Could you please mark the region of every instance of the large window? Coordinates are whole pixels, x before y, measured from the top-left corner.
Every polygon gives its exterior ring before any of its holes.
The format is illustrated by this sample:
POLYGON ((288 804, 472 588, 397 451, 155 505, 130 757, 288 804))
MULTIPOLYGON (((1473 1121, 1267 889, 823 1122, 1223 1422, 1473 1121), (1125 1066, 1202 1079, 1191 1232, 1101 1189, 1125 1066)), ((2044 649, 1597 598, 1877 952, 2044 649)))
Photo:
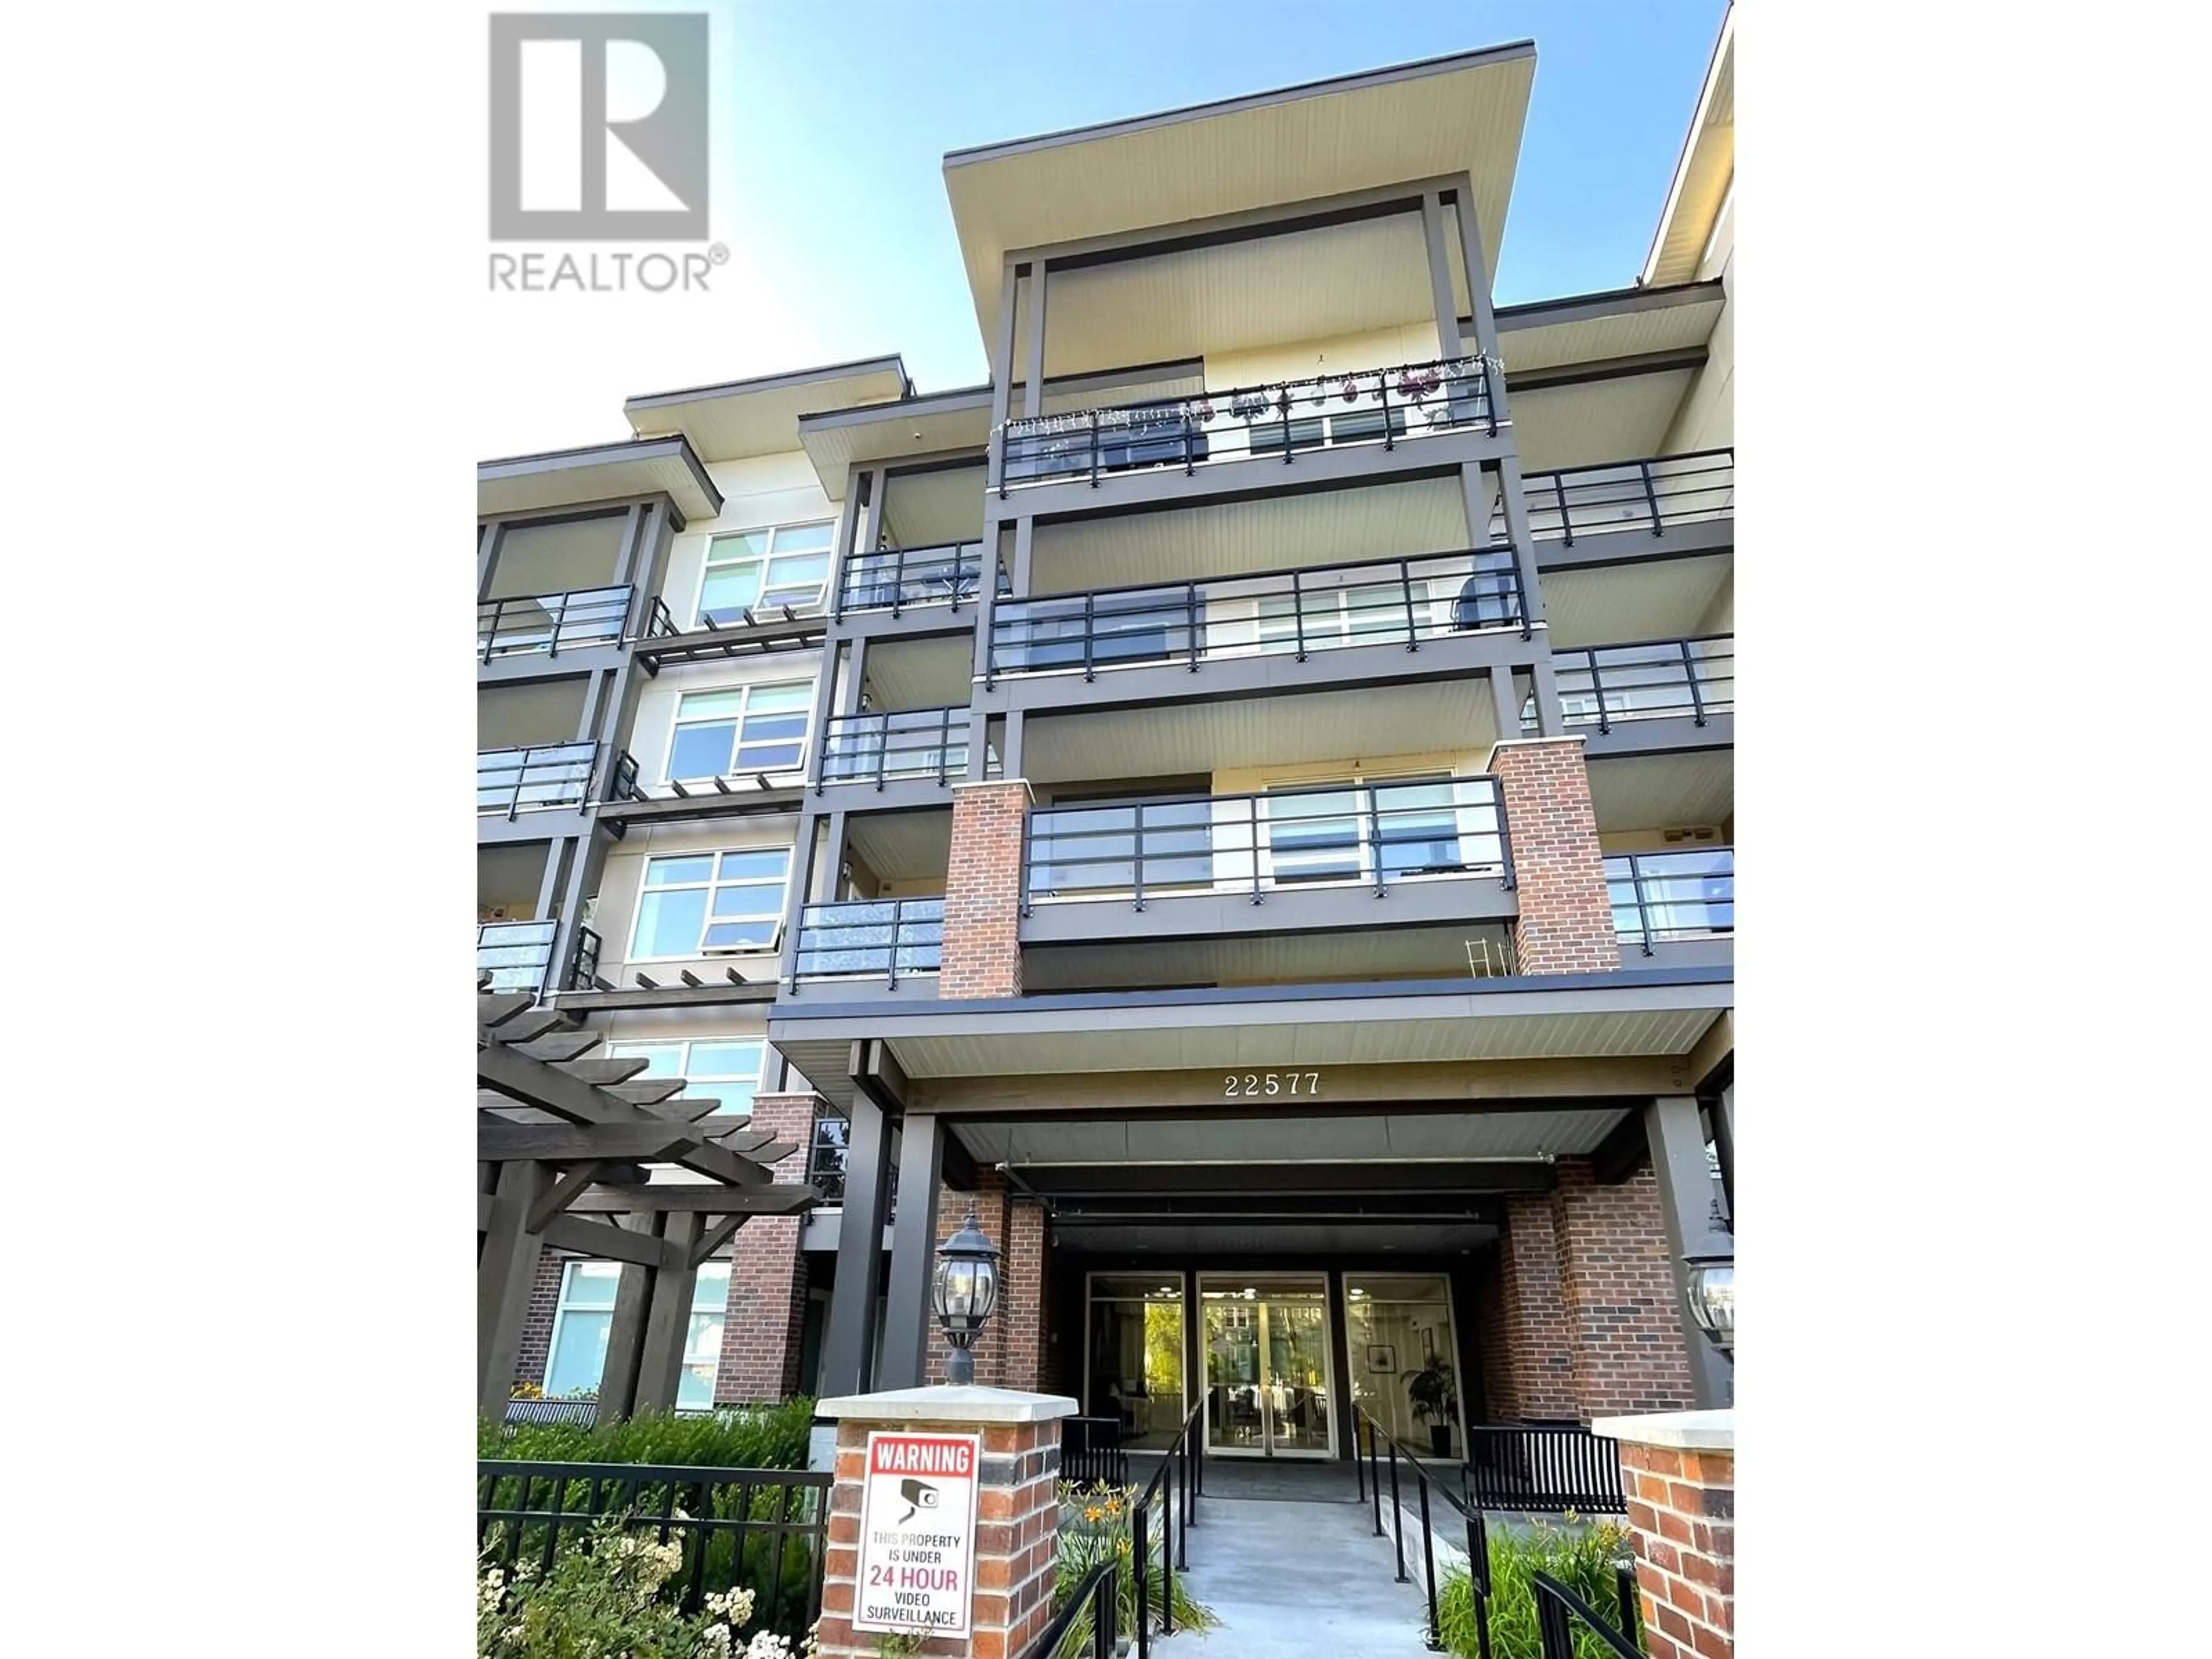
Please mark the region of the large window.
POLYGON ((1118 1419, 1125 1443, 1142 1449, 1170 1444, 1184 1413, 1184 1307, 1182 1274, 1172 1273, 1159 1277, 1093 1275, 1089 1281, 1089 1328, 1087 1334, 1087 1410, 1092 1415, 1118 1419))
POLYGON ((759 1085, 765 1045, 761 1038, 618 1042, 608 1043, 605 1053, 611 1058, 643 1058, 648 1062, 641 1079, 686 1079, 685 1097, 720 1100, 716 1115, 749 1114, 759 1085))
POLYGON ((597 1395, 604 1370, 621 1267, 618 1263, 599 1261, 573 1261, 564 1264, 543 1389, 548 1397, 597 1395))
POLYGON ((1449 1285, 1441 1275, 1348 1274, 1346 1280, 1346 1340, 1353 1375, 1352 1397, 1390 1433, 1417 1453, 1449 1460, 1459 1448, 1465 1413, 1456 1367, 1457 1353, 1449 1285))
POLYGON ((833 525, 823 522, 757 530, 714 538, 708 546, 696 623, 707 626, 708 617, 722 626, 737 623, 744 611, 787 605, 796 609, 819 607, 830 574, 833 525))
POLYGON ((792 849, 787 847, 653 858, 647 862, 629 956, 633 961, 676 960, 726 951, 769 950, 776 945, 783 914, 785 888, 792 849))
POLYGON ((679 701, 666 774, 672 781, 703 781, 723 777, 802 769, 805 737, 812 701, 812 685, 800 683, 759 685, 686 694, 679 701))
POLYGON ((725 1261, 702 1264, 696 1275, 676 1405, 678 1410, 707 1410, 712 1407, 725 1329, 726 1310, 730 1291, 731 1262, 725 1261))

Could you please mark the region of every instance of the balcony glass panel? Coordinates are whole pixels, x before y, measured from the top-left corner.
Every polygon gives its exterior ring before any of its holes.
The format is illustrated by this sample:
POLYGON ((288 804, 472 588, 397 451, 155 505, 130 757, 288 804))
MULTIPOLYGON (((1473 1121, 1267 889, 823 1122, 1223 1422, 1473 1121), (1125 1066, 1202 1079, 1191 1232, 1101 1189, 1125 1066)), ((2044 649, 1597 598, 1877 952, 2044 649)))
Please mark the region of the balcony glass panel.
POLYGON ((1624 943, 1638 942, 1647 954, 1659 942, 1733 933, 1733 848, 1720 848, 1683 852, 1608 856, 1605 870, 1616 931, 1624 943))
POLYGON ((794 975, 799 980, 839 977, 874 977, 895 980, 909 975, 938 972, 941 955, 944 900, 934 898, 864 901, 807 906, 802 910, 794 975))

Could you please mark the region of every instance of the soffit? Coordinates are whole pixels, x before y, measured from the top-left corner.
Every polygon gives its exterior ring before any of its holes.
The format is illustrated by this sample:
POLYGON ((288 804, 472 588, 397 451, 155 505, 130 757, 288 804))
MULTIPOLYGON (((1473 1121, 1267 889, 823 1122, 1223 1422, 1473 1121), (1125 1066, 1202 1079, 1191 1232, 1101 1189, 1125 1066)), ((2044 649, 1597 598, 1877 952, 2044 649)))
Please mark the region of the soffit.
POLYGON ((1688 368, 1632 374, 1566 386, 1524 390, 1508 387, 1516 441, 1524 473, 1648 457, 1660 453, 1676 412, 1692 383, 1696 369, 1688 368))
POLYGON ((892 476, 884 490, 883 525, 890 545, 914 548, 978 539, 981 536, 987 469, 980 465, 892 476))
MULTIPOLYGON (((1255 1135, 1265 1136, 1264 1160, 1269 1164, 1518 1160, 1588 1153, 1597 1146, 1623 1114, 1608 1110, 1382 1114, 1335 1116, 1277 1115, 1259 1125, 1250 1118, 1207 1118, 1154 1113, 1108 1120, 981 1119, 957 1123, 954 1131, 977 1159, 1017 1165, 1246 1164, 1260 1155, 1255 1135)), ((1224 1178, 1224 1191, 1237 1184, 1224 1178)))
POLYGON ((724 502, 686 441, 678 436, 484 461, 477 466, 479 518, 514 516, 594 501, 665 494, 688 521, 718 516, 724 502))
POLYGON ((634 431, 642 436, 682 433, 704 460, 717 463, 789 452, 801 415, 898 400, 909 386, 901 359, 893 356, 830 368, 630 398, 623 408, 634 431))
POLYGON ((1589 769, 1595 815, 1601 836, 1687 826, 1721 825, 1733 812, 1733 751, 1732 748, 1656 756, 1591 758, 1589 769))
POLYGON ((945 811, 850 814, 847 820, 848 848, 880 880, 901 882, 933 879, 942 882, 948 868, 951 813, 945 811))
POLYGON ((1636 564, 1547 572, 1542 578, 1546 616, 1554 650, 1688 636, 1698 632, 1732 565, 1731 556, 1724 554, 1706 557, 1651 560, 1636 564))
POLYGON ((1680 282, 1696 274, 1733 176, 1733 7, 1723 24, 1644 270, 1643 280, 1649 285, 1680 282))
MULTIPOLYGON (((1625 295, 1620 305, 1587 314, 1574 314, 1575 301, 1525 308, 1522 316, 1499 315, 1500 352, 1510 394, 1514 374, 1705 346, 1726 301, 1717 282, 1685 286, 1661 304, 1644 295, 1625 295)), ((1519 397, 1512 394, 1517 415, 1519 397)))
POLYGON ((877 714, 908 710, 960 708, 953 723, 957 741, 968 727, 964 708, 970 702, 975 647, 972 634, 955 634, 925 638, 889 640, 874 642, 866 653, 864 685, 868 695, 867 713, 877 714))

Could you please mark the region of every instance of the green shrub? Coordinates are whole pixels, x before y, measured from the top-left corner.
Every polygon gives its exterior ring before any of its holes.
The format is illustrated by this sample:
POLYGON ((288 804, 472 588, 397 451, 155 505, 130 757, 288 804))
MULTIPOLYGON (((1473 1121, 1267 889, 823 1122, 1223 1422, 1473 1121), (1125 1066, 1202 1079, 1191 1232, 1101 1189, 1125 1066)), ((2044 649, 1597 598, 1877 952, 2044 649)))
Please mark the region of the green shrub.
MULTIPOLYGON (((1488 1608, 1492 1659, 1541 1659, 1533 1576, 1540 1571, 1564 1584, 1611 1624, 1618 1620, 1615 1561, 1627 1552, 1626 1534, 1618 1524, 1608 1521, 1567 1528, 1537 1521, 1529 1533, 1493 1525, 1487 1531, 1492 1586, 1488 1608)), ((1475 1659, 1479 1653, 1474 1589, 1468 1572, 1456 1568, 1446 1570, 1438 1585, 1438 1623, 1447 1650, 1462 1659, 1475 1659)), ((1574 1626, 1577 1659, 1611 1659, 1610 1650, 1577 1621, 1574 1626)))
POLYGON ((728 1410, 699 1417, 653 1413, 594 1425, 555 1422, 507 1425, 485 1419, 478 1423, 479 1458, 558 1462, 642 1463, 757 1468, 805 1468, 814 1403, 804 1396, 775 1406, 728 1410))

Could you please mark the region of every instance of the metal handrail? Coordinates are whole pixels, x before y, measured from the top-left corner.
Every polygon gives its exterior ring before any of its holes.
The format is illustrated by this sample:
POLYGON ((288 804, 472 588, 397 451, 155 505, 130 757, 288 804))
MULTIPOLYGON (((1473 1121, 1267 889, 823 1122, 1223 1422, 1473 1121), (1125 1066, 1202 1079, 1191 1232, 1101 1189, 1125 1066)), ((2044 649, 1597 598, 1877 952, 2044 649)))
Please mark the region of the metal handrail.
POLYGON ((1022 1659, 1080 1659, 1086 1650, 1092 1659, 1112 1659, 1118 1646, 1118 1630, 1120 1563, 1111 1559, 1092 1568, 1024 1656, 1022 1659), (1087 1608, 1091 1613, 1088 1647, 1066 1650, 1066 1644, 1087 1608))
POLYGON ((986 666, 987 686, 998 678, 1081 670, 1088 682, 1102 670, 1181 662, 1195 673, 1205 659, 1281 653, 1304 662, 1313 651, 1395 643, 1417 652, 1424 642, 1457 634, 1514 628, 1531 631, 1520 568, 1510 547, 1498 547, 1304 568, 1282 568, 1231 577, 1091 589, 1069 594, 1001 601, 994 608, 986 666))
MULTIPOLYGON (((1733 448, 1726 447, 1621 460, 1528 474, 1523 478, 1523 497, 1532 537, 1573 544, 1578 536, 1641 527, 1662 537, 1668 527, 1733 516, 1733 448)), ((1489 527, 1493 537, 1504 534, 1503 506, 1493 508, 1489 527)))
POLYGON ((1162 1634, 1176 1632, 1172 1582, 1176 1571, 1188 1571, 1188 1528, 1196 1522, 1197 1501, 1203 1492, 1203 1449, 1200 1443, 1207 1399, 1202 1395, 1187 1413, 1154 1474, 1132 1506, 1136 1645, 1139 1659, 1149 1659, 1152 1603, 1150 1593, 1150 1514, 1156 1501, 1162 1506, 1164 1530, 1161 1539, 1162 1634), (1170 1501, 1166 1483, 1174 1475, 1174 1498, 1170 1501))
POLYGON ((1534 1511, 1575 1510, 1584 1514, 1626 1512, 1617 1442, 1580 1425, 1571 1427, 1531 1425, 1482 1425, 1468 1429, 1468 1455, 1463 1471, 1470 1498, 1478 1507, 1534 1511))
POLYGON ((1386 1448, 1396 1583, 1411 1583, 1406 1569, 1403 1515, 1401 1499, 1399 1466, 1402 1459, 1416 1480, 1424 1556, 1427 1644, 1434 1650, 1443 1646, 1438 1610, 1434 1534, 1429 1494, 1432 1486, 1465 1523, 1481 1659, 1491 1659, 1486 1600, 1490 1589, 1486 1547, 1480 1515, 1455 1493, 1443 1477, 1398 1441, 1363 1405, 1353 1405, 1353 1460, 1362 1501, 1372 1501, 1374 1536, 1383 1536, 1382 1492, 1386 1448), (1366 1462, 1360 1462, 1359 1431, 1363 1424, 1367 1431, 1366 1462))
MULTIPOLYGON (((1568 708, 1564 716, 1566 726, 1595 725, 1601 734, 1609 732, 1616 722, 1688 716, 1700 728, 1716 714, 1733 713, 1733 634, 1718 634, 1553 651, 1557 687, 1563 703, 1585 700, 1589 707, 1568 708)), ((1531 722, 1524 710, 1524 727, 1531 722)))
POLYGON ((513 821, 521 811, 582 806, 588 801, 599 745, 593 741, 481 750, 477 756, 479 817, 502 816, 513 821))
POLYGON ((479 662, 487 665, 496 658, 543 653, 554 658, 565 649, 621 644, 636 589, 623 584, 532 595, 516 595, 480 601, 478 612, 479 662))
POLYGON ((902 976, 938 972, 941 963, 945 900, 939 897, 837 902, 803 906, 799 915, 792 992, 796 996, 799 981, 837 978, 885 978, 895 990, 902 976))
POLYGON ((965 775, 970 708, 963 706, 837 716, 823 720, 814 785, 818 795, 830 782, 871 781, 880 791, 889 779, 933 777, 940 785, 965 775))
MULTIPOLYGON (((1614 1629, 1570 1589, 1540 1570, 1532 1575, 1537 1615, 1541 1659, 1577 1659, 1578 1649, 1571 1626, 1579 1620, 1617 1659, 1644 1659, 1640 1649, 1620 1631, 1614 1629)), ((1632 1616, 1633 1602, 1626 1603, 1624 1610, 1632 1616)), ((1632 1616, 1626 1627, 1632 1632, 1637 1627, 1632 1616)))
POLYGON ((1138 912, 1161 894, 1246 891, 1255 906, 1271 891, 1297 885, 1370 884, 1377 897, 1413 877, 1496 877, 1509 890, 1514 880, 1503 798, 1494 776, 1478 775, 1442 780, 1349 785, 1132 803, 1032 809, 1026 817, 1022 914, 1033 914, 1034 903, 1127 898, 1138 912))
POLYGON ((1637 939, 1644 956, 1653 955, 1656 942, 1733 933, 1733 848, 1714 847, 1691 851, 1609 855, 1604 859, 1604 872, 1617 935, 1623 940, 1637 939), (1698 883, 1697 891, 1686 890, 1683 884, 1698 883))
POLYGON ((1207 462, 1279 455, 1289 465, 1300 451, 1374 442, 1391 450, 1399 441, 1482 425, 1494 437, 1500 425, 1487 357, 1474 356, 1370 368, 1006 421, 992 433, 1002 500, 1012 488, 1086 477, 1095 489, 1104 474, 1179 465, 1188 475, 1207 462))
MULTIPOLYGON (((890 548, 850 556, 841 574, 834 614, 840 621, 848 611, 889 611, 895 617, 909 607, 945 605, 957 615, 963 603, 977 598, 984 561, 984 542, 976 540, 909 548, 890 548)), ((1012 588, 1007 572, 1001 567, 997 569, 997 591, 1002 594, 1012 588)))

